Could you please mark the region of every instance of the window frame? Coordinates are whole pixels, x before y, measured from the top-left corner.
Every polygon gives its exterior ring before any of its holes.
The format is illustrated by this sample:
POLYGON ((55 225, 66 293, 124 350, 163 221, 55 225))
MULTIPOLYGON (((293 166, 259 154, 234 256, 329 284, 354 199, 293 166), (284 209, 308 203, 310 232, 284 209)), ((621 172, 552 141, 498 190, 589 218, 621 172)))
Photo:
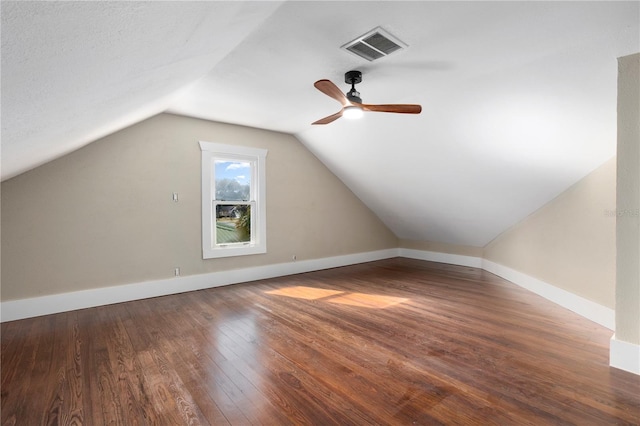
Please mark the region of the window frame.
POLYGON ((259 254, 266 253, 266 158, 268 150, 264 149, 242 146, 200 141, 202 167, 201 171, 202 213, 202 249, 203 259, 259 254), (215 199, 215 160, 222 161, 238 161, 250 163, 252 168, 251 179, 251 193, 249 201, 240 203, 251 205, 251 238, 249 242, 217 244, 215 230, 216 212, 215 207, 218 203, 223 204, 234 204, 235 202, 223 202, 215 199))

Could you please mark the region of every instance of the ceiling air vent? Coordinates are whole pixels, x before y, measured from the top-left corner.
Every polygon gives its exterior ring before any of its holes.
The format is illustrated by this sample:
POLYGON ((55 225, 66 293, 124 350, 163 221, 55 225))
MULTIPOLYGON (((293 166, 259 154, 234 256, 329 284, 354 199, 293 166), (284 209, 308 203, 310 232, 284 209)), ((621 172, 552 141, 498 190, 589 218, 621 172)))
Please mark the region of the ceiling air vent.
POLYGON ((369 61, 372 61, 386 56, 396 51, 406 48, 407 45, 381 28, 382 27, 378 27, 340 47, 369 61))

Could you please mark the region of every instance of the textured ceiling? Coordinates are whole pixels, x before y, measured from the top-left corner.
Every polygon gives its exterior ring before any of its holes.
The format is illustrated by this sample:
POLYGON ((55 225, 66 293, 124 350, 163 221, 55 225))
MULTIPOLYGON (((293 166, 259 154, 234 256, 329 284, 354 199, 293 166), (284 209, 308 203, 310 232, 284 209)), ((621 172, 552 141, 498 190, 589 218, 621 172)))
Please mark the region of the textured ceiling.
POLYGON ((400 237, 481 246, 544 204, 615 154, 617 57, 640 51, 640 2, 69 2, 2 2, 2 178, 6 179, 66 153, 107 134, 162 111, 292 133, 319 158, 400 237), (365 103, 421 103, 424 111, 418 116, 370 113, 358 121, 339 120, 327 126, 310 126, 313 121, 338 111, 339 104, 316 90, 312 83, 326 77, 347 91, 342 74, 351 69, 360 69, 365 76, 358 88, 365 103), (379 25, 409 45, 408 49, 371 63, 340 49, 341 45, 379 25))
POLYGON ((54 1, 50 2, 2 1, 2 180, 76 149, 100 137, 166 110, 179 92, 205 75, 261 24, 281 4, 277 2, 246 3, 242 2, 176 2, 54 1))

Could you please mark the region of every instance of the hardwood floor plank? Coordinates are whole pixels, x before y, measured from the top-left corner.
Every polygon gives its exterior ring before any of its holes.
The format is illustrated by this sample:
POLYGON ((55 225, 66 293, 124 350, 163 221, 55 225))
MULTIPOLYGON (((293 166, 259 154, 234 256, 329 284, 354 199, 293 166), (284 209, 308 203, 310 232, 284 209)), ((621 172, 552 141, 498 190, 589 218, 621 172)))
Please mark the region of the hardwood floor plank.
POLYGON ((508 282, 479 269, 398 258, 375 262, 17 321, 2 324, 1 349, 1 424, 228 425, 450 425, 640 425, 640 377, 607 366, 610 331, 508 282))
POLYGON ((117 372, 113 370, 108 348, 112 344, 109 337, 109 333, 110 329, 105 329, 101 336, 102 340, 102 344, 94 348, 89 359, 92 371, 91 375, 85 383, 93 391, 90 399, 92 403, 95 421, 105 424, 123 424, 126 412, 120 401, 117 372))
MULTIPOLYGON (((322 386, 328 389, 330 399, 342 401, 337 404, 350 414, 351 419, 359 419, 358 424, 370 424, 382 421, 393 422, 393 418, 396 413, 395 406, 390 412, 383 410, 388 404, 371 404, 375 400, 382 397, 378 384, 384 378, 368 369, 347 360, 325 355, 327 349, 330 349, 330 343, 321 341, 314 337, 308 337, 308 333, 292 324, 288 324, 285 332, 289 336, 295 337, 294 341, 282 342, 276 337, 282 330, 266 330, 262 333, 268 335, 271 331, 274 337, 266 343, 276 351, 290 356, 297 368, 318 379, 322 386), (299 349, 292 355, 289 346, 294 346, 299 349), (349 386, 345 388, 345 376, 348 380, 349 386), (361 400, 366 397, 366 404, 361 400)), ((389 398, 389 394, 385 392, 383 398, 389 398)), ((308 326, 311 321, 304 321, 308 326)))
POLYGON ((2 330, 3 343, 2 348, 3 361, 2 366, 2 408, 0 412, 2 416, 2 424, 17 424, 21 422, 37 424, 44 411, 40 401, 33 401, 31 394, 34 389, 39 389, 42 383, 40 380, 43 370, 38 359, 52 349, 46 346, 51 342, 43 337, 51 336, 51 317, 44 318, 40 317, 33 320, 13 323, 19 331, 11 345, 4 344, 4 323, 2 330), (4 407, 12 407, 12 410, 4 410, 4 407), (22 386, 13 386, 17 381, 22 386))
POLYGON ((54 332, 53 347, 51 351, 51 362, 49 369, 56 373, 56 382, 48 382, 48 386, 42 389, 46 399, 48 408, 43 424, 83 424, 82 395, 82 370, 79 355, 79 335, 75 320, 77 315, 73 312, 68 315, 55 315, 57 325, 54 332))
MULTIPOLYGON (((263 394, 262 390, 257 387, 245 376, 249 374, 245 368, 243 373, 236 363, 223 356, 218 349, 225 344, 219 344, 222 336, 217 333, 211 333, 202 340, 207 343, 203 348, 197 350, 207 362, 207 375, 213 378, 214 383, 210 383, 210 392, 215 394, 226 402, 227 399, 232 402, 234 413, 247 416, 247 421, 252 424, 262 424, 264 418, 273 419, 275 423, 283 425, 289 424, 287 418, 281 415, 281 411, 263 394)), ((202 313, 209 307, 199 299, 193 301, 195 306, 202 306, 202 313)), ((225 403, 224 413, 232 424, 240 424, 229 416, 229 409, 225 403)), ((198 316, 199 320, 209 321, 214 318, 208 315, 198 316), (205 320, 205 316, 210 320, 205 320)), ((257 382, 261 383, 258 377, 257 382)))
MULTIPOLYGON (((337 353, 344 352, 344 346, 349 346, 350 361, 356 361, 349 364, 351 371, 355 371, 357 380, 350 376, 348 384, 352 387, 355 382, 363 382, 376 392, 367 396, 367 401, 372 401, 366 410, 375 410, 376 406, 386 407, 392 411, 388 413, 392 416, 397 415, 395 405, 389 405, 387 401, 401 400, 406 392, 406 383, 414 384, 414 372, 406 369, 400 371, 396 368, 392 370, 393 362, 389 362, 396 358, 396 348, 386 348, 376 345, 376 341, 371 339, 372 335, 360 330, 359 334, 354 324, 344 322, 346 316, 342 316, 342 326, 347 328, 346 330, 332 323, 323 324, 323 329, 309 329, 309 335, 313 336, 314 342, 318 343, 318 336, 330 336, 329 345, 336 343, 330 350, 333 358, 337 353), (385 386, 380 389, 379 382, 384 382, 385 386), (395 380, 401 379, 396 387, 395 380), (369 378, 369 382, 364 378, 369 378)), ((453 388, 437 377, 431 377, 438 385, 431 387, 428 391, 436 394, 435 399, 443 400, 442 394, 444 389, 453 388)), ((309 318, 302 318, 306 329, 314 321, 309 318)), ((402 362, 403 366, 411 360, 406 355, 402 362)), ((362 389, 358 389, 356 394, 361 395, 362 389)), ((319 308, 316 313, 323 312, 319 308)), ((317 309, 311 306, 312 310, 317 309)), ((304 309, 299 306, 298 309, 304 309)))
MULTIPOLYGON (((336 408, 332 410, 333 423, 346 424, 354 424, 373 423, 374 421, 369 415, 351 410, 350 404, 345 404, 347 395, 336 393, 337 387, 327 389, 327 383, 323 376, 316 371, 311 374, 307 374, 307 367, 316 361, 319 354, 307 355, 302 344, 298 341, 290 340, 284 343, 281 338, 282 334, 279 330, 274 334, 269 334, 269 327, 264 327, 264 323, 269 321, 262 317, 260 321, 256 321, 260 326, 258 330, 259 338, 254 337, 254 323, 248 324, 244 322, 233 329, 241 335, 246 344, 255 344, 259 346, 261 351, 265 352, 274 357, 283 367, 286 371, 277 373, 283 381, 297 388, 299 392, 303 392, 307 397, 316 403, 321 400, 329 400, 331 404, 321 404, 336 408), (351 417, 344 417, 345 413, 351 413, 351 417)), ((324 370, 324 374, 332 374, 332 370, 324 370)), ((292 336, 288 330, 286 336, 292 336)))

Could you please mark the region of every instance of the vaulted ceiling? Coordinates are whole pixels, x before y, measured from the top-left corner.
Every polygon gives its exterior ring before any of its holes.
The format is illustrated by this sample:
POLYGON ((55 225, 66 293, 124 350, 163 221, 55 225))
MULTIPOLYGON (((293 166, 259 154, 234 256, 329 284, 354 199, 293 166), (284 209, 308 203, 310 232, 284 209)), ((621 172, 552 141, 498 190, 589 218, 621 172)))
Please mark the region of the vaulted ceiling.
POLYGON ((8 179, 134 123, 164 111, 294 134, 400 237, 481 247, 616 154, 616 58, 640 51, 640 2, 434 2, 301 1, 273 2, 18 2, 2 1, 2 180, 8 179), (326 126, 311 126, 311 122, 338 111, 341 105, 313 88, 313 82, 326 77, 347 91, 343 73, 354 68, 363 72, 363 82, 357 86, 365 103, 420 103, 424 109, 420 115, 369 113, 356 122, 340 119, 326 126), (372 63, 339 48, 379 25, 409 46, 372 63))

